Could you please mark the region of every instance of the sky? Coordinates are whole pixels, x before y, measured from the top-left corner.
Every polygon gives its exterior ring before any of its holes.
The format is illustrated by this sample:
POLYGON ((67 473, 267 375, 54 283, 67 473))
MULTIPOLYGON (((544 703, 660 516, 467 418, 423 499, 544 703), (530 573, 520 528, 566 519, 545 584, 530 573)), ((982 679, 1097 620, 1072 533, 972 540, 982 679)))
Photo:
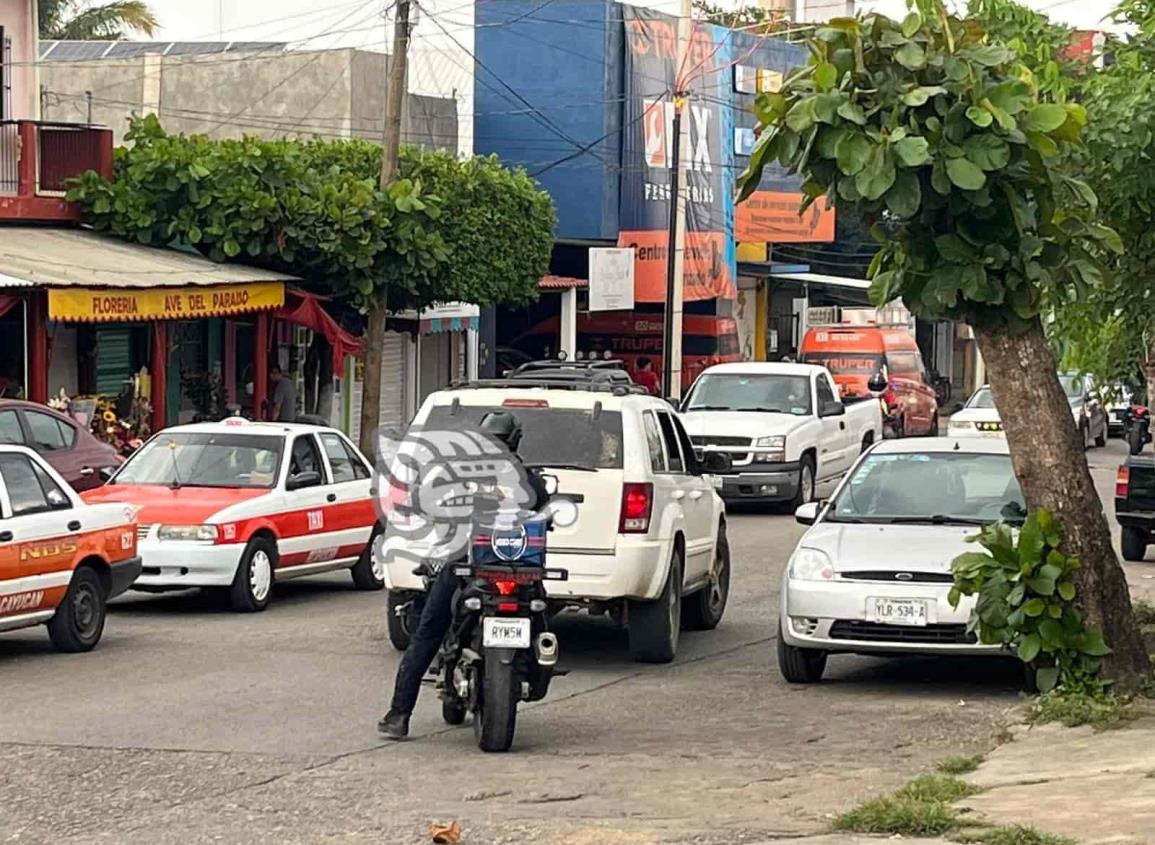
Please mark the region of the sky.
MULTIPOLYGON (((161 39, 194 40, 225 38, 232 40, 288 40, 311 39, 306 46, 381 46, 386 36, 379 12, 387 3, 382 0, 228 0, 148 0, 162 24, 161 39), (326 30, 335 34, 321 36, 326 30)), ((1047 13, 1057 20, 1084 29, 1095 28, 1108 4, 1091 0, 1027 0, 1027 5, 1047 13)), ((426 0, 425 8, 456 26, 472 19, 471 3, 466 0, 426 0)), ((905 0, 860 0, 859 7, 898 16, 905 14, 905 0)), ((677 10, 677 0, 653 0, 641 4, 669 10, 677 10)), ((428 23, 418 25, 418 41, 432 28, 428 23)), ((734 0, 728 0, 727 5, 738 5, 734 0)))

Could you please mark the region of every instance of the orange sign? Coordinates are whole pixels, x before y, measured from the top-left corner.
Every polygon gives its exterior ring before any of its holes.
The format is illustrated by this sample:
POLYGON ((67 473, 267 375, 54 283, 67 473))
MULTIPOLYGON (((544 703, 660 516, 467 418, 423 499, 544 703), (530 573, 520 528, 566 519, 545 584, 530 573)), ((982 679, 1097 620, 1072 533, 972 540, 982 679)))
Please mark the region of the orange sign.
POLYGON ((803 196, 798 193, 757 190, 735 209, 735 239, 740 243, 769 243, 832 242, 835 238, 835 210, 825 197, 820 198, 807 209, 803 216, 798 215, 803 196))
MULTIPOLYGON (((723 232, 687 232, 684 264, 684 301, 693 301, 717 298, 734 298, 736 291, 726 258, 726 238, 723 232)), ((668 234, 664 231, 620 231, 617 246, 635 248, 634 296, 635 302, 664 302, 666 297, 667 255, 668 234)))

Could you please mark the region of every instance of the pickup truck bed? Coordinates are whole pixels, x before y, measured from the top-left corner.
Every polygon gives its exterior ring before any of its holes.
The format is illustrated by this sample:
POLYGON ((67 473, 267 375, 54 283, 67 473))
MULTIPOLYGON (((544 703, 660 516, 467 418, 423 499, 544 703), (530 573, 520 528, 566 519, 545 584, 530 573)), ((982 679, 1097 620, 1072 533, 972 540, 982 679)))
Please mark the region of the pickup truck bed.
POLYGON ((1120 467, 1117 474, 1115 508, 1116 520, 1122 528, 1122 551, 1125 559, 1131 561, 1143 560, 1155 528, 1155 453, 1146 453, 1128 457, 1125 464, 1120 467))

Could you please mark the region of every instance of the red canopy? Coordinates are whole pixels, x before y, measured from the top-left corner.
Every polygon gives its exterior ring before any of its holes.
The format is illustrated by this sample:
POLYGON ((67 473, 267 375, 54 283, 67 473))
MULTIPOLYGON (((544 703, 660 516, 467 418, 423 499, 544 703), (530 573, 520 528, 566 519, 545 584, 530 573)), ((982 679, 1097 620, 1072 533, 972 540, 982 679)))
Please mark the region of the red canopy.
POLYGON ((333 363, 334 373, 340 374, 345 356, 359 356, 363 349, 362 341, 342 328, 325 310, 322 304, 322 297, 294 288, 286 288, 286 303, 275 313, 276 317, 304 326, 324 336, 329 342, 333 351, 333 363))

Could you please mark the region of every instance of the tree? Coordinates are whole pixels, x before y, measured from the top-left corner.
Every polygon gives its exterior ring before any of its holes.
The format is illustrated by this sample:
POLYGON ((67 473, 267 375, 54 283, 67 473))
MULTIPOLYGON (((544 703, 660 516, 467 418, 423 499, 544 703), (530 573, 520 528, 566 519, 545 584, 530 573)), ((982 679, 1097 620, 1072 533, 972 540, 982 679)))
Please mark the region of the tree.
POLYGON ((116 0, 94 6, 81 0, 39 0, 39 37, 46 39, 77 40, 120 40, 129 32, 138 32, 151 37, 160 25, 157 18, 144 0, 116 0))
POLYGON ((1050 510, 1064 530, 1064 553, 1079 558, 1078 599, 1086 624, 1101 628, 1113 650, 1103 671, 1126 688, 1134 688, 1149 676, 1149 661, 1134 620, 1126 580, 1111 545, 1109 529, 1089 473, 1080 436, 1073 425, 1059 424, 1071 416, 1039 315, 1050 304, 1078 300, 1104 278, 1097 251, 1122 249, 1117 234, 1089 219, 1097 203, 1091 188, 1057 170, 1061 148, 1076 143, 1087 118, 1081 105, 1041 101, 1036 83, 1011 50, 988 37, 980 21, 949 17, 939 0, 921 0, 901 24, 881 15, 834 19, 814 33, 809 65, 791 72, 781 92, 761 95, 756 107, 762 132, 741 183, 740 200, 757 186, 764 166, 773 159, 803 176, 806 205, 824 195, 874 218, 885 213, 896 225, 871 265, 871 298, 877 305, 900 297, 918 317, 966 321, 974 328, 1006 430, 1014 467, 1030 510, 1050 510))
POLYGON ((791 28, 789 17, 785 11, 768 9, 757 5, 740 6, 732 9, 723 7, 705 0, 693 0, 693 9, 701 19, 728 29, 738 29, 761 35, 770 35, 788 32, 791 28))
MULTIPOLYGON (((381 147, 366 141, 270 141, 253 138, 226 140, 167 135, 153 116, 135 120, 126 138, 131 146, 116 150, 113 181, 107 182, 94 172, 86 173, 69 193, 95 229, 144 244, 188 246, 217 262, 232 259, 301 276, 309 287, 345 298, 364 313, 381 296, 394 312, 439 302, 464 300, 483 305, 521 303, 536 295, 538 280, 548 271, 554 216, 552 202, 522 171, 509 171, 492 158, 457 160, 449 155, 402 148, 401 177, 382 192, 377 183, 381 147)), ((373 451, 373 432, 363 432, 362 445, 373 451)))

